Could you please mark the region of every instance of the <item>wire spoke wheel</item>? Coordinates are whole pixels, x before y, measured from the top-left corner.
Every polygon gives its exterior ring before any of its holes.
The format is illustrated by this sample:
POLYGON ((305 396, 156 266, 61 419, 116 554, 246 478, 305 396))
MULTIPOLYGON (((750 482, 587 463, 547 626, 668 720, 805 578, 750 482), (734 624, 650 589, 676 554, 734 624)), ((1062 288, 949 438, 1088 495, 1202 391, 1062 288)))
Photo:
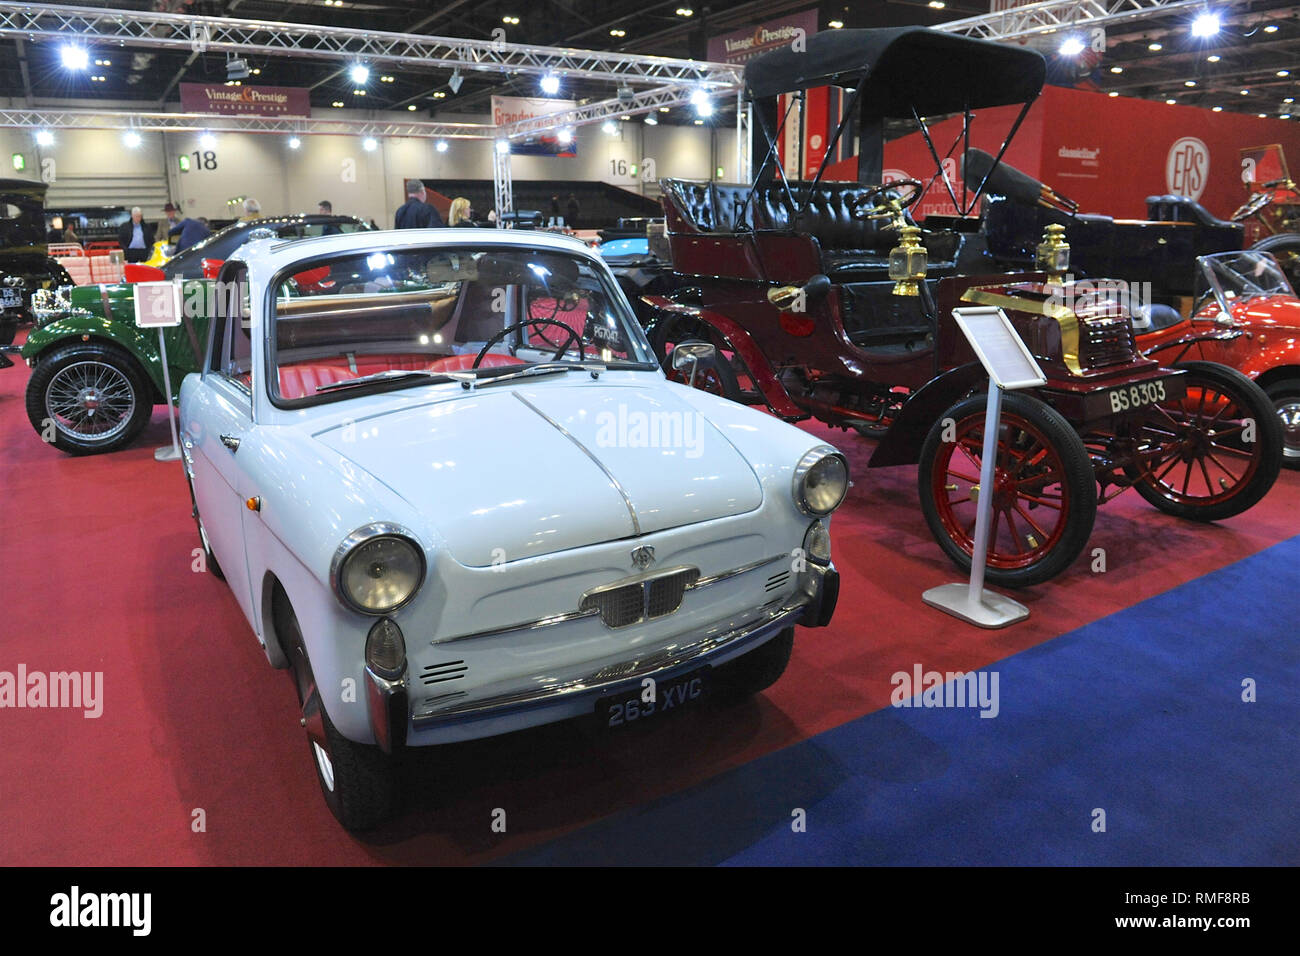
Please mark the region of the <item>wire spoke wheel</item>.
POLYGON ((1134 463, 1125 469, 1141 495, 1158 508, 1172 514, 1199 520, 1216 520, 1238 514, 1255 504, 1275 482, 1282 460, 1282 421, 1264 392, 1237 371, 1211 363, 1191 362, 1178 366, 1185 371, 1186 392, 1183 397, 1154 405, 1133 418, 1126 431, 1134 447, 1134 463))
POLYGON ((1016 587, 1039 583, 1058 574, 1078 556, 1090 534, 1096 510, 1096 484, 1088 454, 1080 439, 1065 420, 1038 400, 1012 393, 1005 396, 998 436, 992 489, 981 487, 986 396, 967 399, 947 411, 931 430, 922 450, 918 481, 924 515, 939 544, 958 566, 969 569, 973 552, 977 515, 981 500, 992 496, 986 579, 992 583, 1016 587))
POLYGON ((114 450, 130 443, 146 425, 152 412, 152 389, 134 357, 117 347, 99 341, 65 346, 40 356, 27 387, 26 408, 30 422, 42 437, 70 454, 87 454, 114 450))

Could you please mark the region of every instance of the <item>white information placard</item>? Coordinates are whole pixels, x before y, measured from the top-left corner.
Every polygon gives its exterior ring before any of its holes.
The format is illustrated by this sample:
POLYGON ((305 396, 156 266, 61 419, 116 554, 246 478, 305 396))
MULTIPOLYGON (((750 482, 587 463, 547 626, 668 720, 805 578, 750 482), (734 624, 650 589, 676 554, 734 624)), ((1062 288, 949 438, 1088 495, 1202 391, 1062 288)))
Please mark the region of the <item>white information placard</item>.
POLYGON ((993 384, 1005 390, 1013 390, 1044 385, 1047 378, 1001 308, 988 306, 953 309, 953 314, 957 324, 970 343, 981 363, 988 372, 993 384))
POLYGON ((138 327, 151 328, 173 327, 181 324, 181 287, 179 283, 168 280, 148 282, 139 282, 132 285, 134 296, 135 322, 138 327))

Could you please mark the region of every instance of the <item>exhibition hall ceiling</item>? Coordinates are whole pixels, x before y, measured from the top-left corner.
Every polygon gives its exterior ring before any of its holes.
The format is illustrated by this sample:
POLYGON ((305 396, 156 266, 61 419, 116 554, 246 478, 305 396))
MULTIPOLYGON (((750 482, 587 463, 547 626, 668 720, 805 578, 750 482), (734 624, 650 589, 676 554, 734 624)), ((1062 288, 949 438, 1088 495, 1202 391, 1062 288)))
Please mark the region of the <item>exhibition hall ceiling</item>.
MULTIPOLYGON (((801 11, 816 10, 819 29, 943 23, 989 13, 990 0, 945 3, 913 0, 813 4, 783 0, 697 3, 692 0, 452 0, 436 4, 398 0, 115 0, 110 8, 311 24, 454 37, 676 57, 706 58, 709 38, 801 11)), ((1062 35, 1038 37, 1034 42, 1052 61, 1052 80, 1136 97, 1274 116, 1289 115, 1297 83, 1289 71, 1300 63, 1300 4, 1286 0, 1237 0, 1209 4, 1222 26, 1212 36, 1194 37, 1189 25, 1199 9, 1186 6, 1107 26, 1103 52, 1060 53, 1062 35)), ((47 39, 0 39, 0 94, 15 104, 39 106, 89 98, 124 101, 150 108, 178 102, 180 82, 227 83, 227 55, 90 44, 85 69, 71 69, 63 62, 60 44, 47 39)), ((540 95, 537 76, 470 73, 454 79, 446 69, 390 69, 376 62, 363 83, 335 60, 251 55, 243 83, 308 88, 313 109, 403 110, 418 115, 486 112, 491 94, 540 95)), ((558 96, 575 100, 609 96, 609 84, 565 78, 558 96)), ((664 121, 692 122, 693 114, 684 110, 664 121)), ((728 122, 723 108, 714 122, 728 122)))

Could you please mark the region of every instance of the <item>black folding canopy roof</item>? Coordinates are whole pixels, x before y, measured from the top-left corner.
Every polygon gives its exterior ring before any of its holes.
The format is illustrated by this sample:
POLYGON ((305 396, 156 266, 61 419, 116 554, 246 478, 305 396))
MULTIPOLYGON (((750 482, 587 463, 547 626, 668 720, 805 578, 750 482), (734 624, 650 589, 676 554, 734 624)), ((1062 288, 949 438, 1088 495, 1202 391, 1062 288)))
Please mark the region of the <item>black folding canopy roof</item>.
POLYGON ((936 115, 986 107, 1026 102, 1035 98, 1044 84, 1046 65, 1037 51, 952 35, 921 27, 826 31, 807 38, 802 53, 788 46, 754 58, 744 67, 745 84, 754 97, 766 97, 825 85, 858 88, 863 114, 887 118, 936 115))

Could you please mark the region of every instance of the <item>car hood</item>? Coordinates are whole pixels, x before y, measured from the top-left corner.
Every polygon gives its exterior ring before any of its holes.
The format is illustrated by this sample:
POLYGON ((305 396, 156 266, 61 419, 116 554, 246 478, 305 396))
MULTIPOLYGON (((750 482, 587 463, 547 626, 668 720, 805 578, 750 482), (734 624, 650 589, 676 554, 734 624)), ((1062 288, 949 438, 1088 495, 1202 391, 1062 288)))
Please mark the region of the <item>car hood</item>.
POLYGON ((490 386, 455 399, 389 411, 320 431, 315 438, 381 480, 428 519, 455 559, 466 566, 488 566, 748 512, 760 507, 763 493, 755 472, 732 444, 699 411, 664 388, 587 383, 568 385, 553 381, 533 387, 490 386))

